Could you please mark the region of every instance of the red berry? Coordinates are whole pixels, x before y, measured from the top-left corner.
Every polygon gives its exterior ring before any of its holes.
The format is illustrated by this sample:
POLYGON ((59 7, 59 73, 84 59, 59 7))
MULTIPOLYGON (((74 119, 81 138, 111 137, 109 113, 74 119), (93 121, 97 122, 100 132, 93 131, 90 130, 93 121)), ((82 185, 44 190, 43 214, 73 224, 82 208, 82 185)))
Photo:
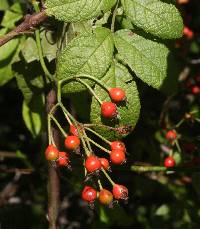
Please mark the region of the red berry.
POLYGON ((175 165, 175 161, 173 157, 169 156, 170 157, 165 158, 164 162, 164 166, 168 168, 170 167, 174 167, 175 165))
POLYGON ((191 89, 192 94, 200 94, 200 87, 198 86, 193 86, 191 89))
POLYGON ((109 170, 110 167, 109 162, 106 158, 99 158, 101 165, 105 170, 109 170))
POLYGON ((117 199, 125 199, 125 201, 128 197, 128 189, 124 186, 119 184, 115 184, 113 187, 113 190, 112 190, 114 198, 117 199))
POLYGON ((176 131, 174 130, 169 130, 166 134, 166 139, 167 139, 171 141, 175 140, 177 137, 176 131))
POLYGON ((120 141, 113 141, 112 143, 111 141, 110 147, 111 145, 111 150, 120 150, 126 152, 126 148, 124 143, 120 141))
POLYGON ((72 135, 77 136, 78 136, 78 130, 74 125, 70 125, 70 127, 69 131, 72 135))
POLYGON ((97 195, 97 191, 93 188, 89 186, 85 186, 82 192, 82 199, 85 201, 90 202, 88 203, 94 202, 95 198, 96 200, 97 195))
POLYGON ((99 193, 99 201, 101 204, 108 205, 112 202, 113 198, 113 194, 109 191, 105 189, 102 189, 99 193))
POLYGON ((45 151, 45 156, 48 161, 53 161, 58 159, 59 155, 59 151, 55 146, 51 144, 51 145, 48 146, 45 151))
POLYGON ((110 99, 111 97, 112 101, 117 103, 125 100, 126 98, 126 96, 125 91, 120 88, 116 88, 118 87, 114 88, 111 88, 109 91, 110 99))
POLYGON ((189 28, 185 26, 184 25, 183 33, 187 38, 192 39, 194 35, 193 31, 189 28))
POLYGON ((116 117, 118 113, 117 111, 117 107, 114 103, 110 102, 103 102, 101 105, 101 115, 105 118, 116 118, 116 117))
POLYGON ((80 140, 77 136, 71 135, 73 136, 67 136, 65 140, 65 147, 69 150, 76 150, 80 145, 80 140))
POLYGON ((112 150, 110 154, 110 159, 113 164, 123 164, 121 163, 125 162, 125 155, 124 151, 118 150, 112 150))
POLYGON ((67 166, 69 163, 69 154, 65 152, 59 152, 59 158, 57 160, 57 164, 60 166, 67 166))
POLYGON ((101 169, 101 163, 98 157, 94 156, 91 156, 87 157, 87 158, 85 162, 85 168, 86 168, 89 173, 90 171, 90 173, 95 171, 101 169))

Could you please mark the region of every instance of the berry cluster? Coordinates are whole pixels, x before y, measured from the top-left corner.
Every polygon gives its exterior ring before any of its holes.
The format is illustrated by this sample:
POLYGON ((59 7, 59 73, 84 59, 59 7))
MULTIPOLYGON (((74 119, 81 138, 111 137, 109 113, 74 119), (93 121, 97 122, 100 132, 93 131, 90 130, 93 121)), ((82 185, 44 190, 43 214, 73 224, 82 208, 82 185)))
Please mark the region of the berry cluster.
MULTIPOLYGON (((93 183, 97 182, 93 187, 85 185, 82 192, 82 199, 91 205, 98 198, 100 203, 110 206, 114 200, 124 200, 128 198, 128 189, 124 186, 120 184, 116 184, 109 175, 111 171, 110 163, 117 165, 123 165, 126 161, 126 148, 123 142, 118 140, 112 142, 105 138, 94 130, 92 128, 92 124, 83 124, 77 121, 64 106, 62 103, 58 92, 58 103, 53 107, 48 116, 49 144, 45 152, 45 156, 48 161, 58 167, 64 167, 71 168, 70 163, 70 154, 75 153, 82 156, 83 160, 83 165, 86 172, 86 177, 85 182, 92 179, 93 183), (51 121, 54 121, 64 137, 64 146, 67 152, 60 152, 56 146, 51 131, 51 121), (69 126, 69 133, 66 133, 64 129, 55 116, 55 110, 60 107, 65 116, 69 126), (103 173, 112 186, 112 192, 102 187, 102 184, 100 178, 103 173), (94 153, 92 145, 93 144, 97 147, 109 155, 109 160, 105 157, 100 157, 94 153), (106 148, 99 144, 88 136, 88 132, 98 137, 109 146, 106 148), (98 183, 98 189, 96 188, 98 183)), ((107 88, 106 90, 109 95, 112 102, 108 101, 101 101, 94 92, 92 88, 82 80, 77 80, 85 85, 99 102, 101 106, 100 108, 102 117, 109 119, 118 118, 117 104, 121 102, 126 102, 126 95, 124 90, 120 88, 107 88)))
MULTIPOLYGON (((167 131, 167 132, 165 136, 168 141, 172 144, 174 144, 174 142, 175 142, 177 138, 177 134, 175 130, 171 130, 167 131)), ((172 154, 172 150, 171 153, 171 155, 165 158, 164 162, 164 166, 167 168, 173 167, 177 164, 176 163, 172 154)))

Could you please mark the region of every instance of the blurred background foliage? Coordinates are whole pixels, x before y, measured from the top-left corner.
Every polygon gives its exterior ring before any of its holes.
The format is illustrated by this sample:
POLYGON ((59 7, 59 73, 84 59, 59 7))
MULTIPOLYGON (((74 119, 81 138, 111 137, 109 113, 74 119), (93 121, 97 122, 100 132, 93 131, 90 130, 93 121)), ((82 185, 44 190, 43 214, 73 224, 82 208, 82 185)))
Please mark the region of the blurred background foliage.
MULTIPOLYGON (((185 113, 192 112, 195 116, 185 121, 181 126, 177 128, 181 153, 173 149, 176 156, 176 162, 181 165, 190 162, 198 168, 200 164, 199 142, 200 138, 199 109, 200 95, 193 93, 192 86, 200 84, 197 79, 200 74, 200 0, 180 1, 176 3, 182 14, 186 26, 192 30, 194 36, 188 37, 186 33, 181 40, 170 42, 169 47, 174 51, 174 60, 179 67, 176 71, 172 69, 173 73, 172 81, 168 80, 161 91, 157 91, 147 86, 138 80, 137 84, 139 89, 142 107, 140 119, 132 134, 128 136, 125 140, 129 155, 127 164, 120 169, 114 167, 113 179, 127 185, 130 195, 128 202, 117 205, 111 209, 96 205, 94 210, 89 209, 85 203, 81 200, 80 195, 84 178, 80 162, 72 159, 72 172, 62 168, 60 175, 61 181, 61 206, 58 220, 60 229, 69 228, 133 228, 150 229, 155 228, 172 229, 195 229, 200 227, 200 173, 182 172, 167 174, 161 172, 137 173, 130 170, 132 164, 162 165, 164 158, 168 153, 169 144, 165 138, 166 129, 173 127, 183 119, 185 113)), ((44 160, 43 154, 45 146, 45 136, 44 115, 42 87, 42 71, 38 63, 38 55, 35 42, 32 36, 21 36, 16 38, 8 44, 0 48, 0 158, 0 229, 46 229, 48 224, 46 219, 47 203, 46 182, 47 178, 47 166, 44 160), (32 106, 31 111, 26 104, 32 106), (28 80, 22 76, 28 76, 28 80)), ((3 35, 20 23, 24 15, 34 11, 27 0, 0 0, 0 35, 3 35)), ((54 69, 55 61, 56 45, 49 44, 49 40, 53 41, 54 35, 50 28, 47 34, 41 33, 44 50, 48 50, 45 55, 50 67, 54 69)), ((84 115, 80 114, 80 118, 84 121, 84 115)), ((68 100, 66 104, 72 104, 68 100)), ((55 25, 50 25, 55 29, 55 25)))

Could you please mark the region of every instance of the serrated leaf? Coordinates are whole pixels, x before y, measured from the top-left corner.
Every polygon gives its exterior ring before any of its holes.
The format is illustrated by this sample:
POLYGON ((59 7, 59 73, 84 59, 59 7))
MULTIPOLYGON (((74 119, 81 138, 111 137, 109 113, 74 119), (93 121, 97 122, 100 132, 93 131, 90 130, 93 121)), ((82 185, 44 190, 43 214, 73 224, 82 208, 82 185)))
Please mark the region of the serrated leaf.
POLYGON ((116 2, 116 0, 47 0, 45 4, 47 9, 46 8, 46 12, 49 16, 53 15, 58 19, 67 22, 75 22, 88 20, 102 14, 102 12, 106 12, 112 8, 112 7, 116 2))
MULTIPOLYGON (((79 36, 73 39, 66 47, 61 54, 58 59, 57 68, 57 75, 58 79, 68 78, 80 74, 86 74, 90 75, 99 79, 105 74, 112 60, 113 50, 114 49, 113 44, 113 40, 112 35, 110 30, 105 28, 97 28, 91 33, 86 33, 79 36)), ((78 92, 86 89, 82 84, 73 81, 73 82, 69 83, 63 87, 63 92, 68 93, 78 92)), ((92 85, 95 83, 91 80, 87 80, 88 84, 92 85)))
POLYGON ((161 43, 154 41, 146 39, 138 35, 133 33, 129 30, 120 30, 115 33, 115 44, 119 54, 118 58, 128 64, 129 66, 141 80, 153 87, 158 89, 162 86, 163 81, 167 75, 168 59, 169 51, 167 47, 161 43))
POLYGON ((183 21, 177 9, 173 4, 164 2, 159 0, 121 0, 126 15, 136 26, 151 34, 159 37, 165 39, 171 39, 178 38, 182 36, 183 26, 183 21))
POLYGON ((36 95, 34 98, 34 103, 27 105, 25 101, 23 103, 22 110, 22 114, 24 121, 26 125, 26 126, 31 133, 33 137, 37 137, 40 132, 42 128, 42 115, 44 111, 43 109, 43 105, 42 96, 40 95, 36 95))
MULTIPOLYGON (((118 63, 114 63, 111 67, 105 76, 101 79, 102 83, 110 87, 119 87, 125 90, 126 93, 127 101, 122 103, 117 106, 120 118, 115 121, 107 119, 101 118, 101 112, 100 105, 93 96, 91 107, 91 122, 98 125, 105 125, 118 129, 110 129, 101 126, 95 129, 105 137, 109 139, 115 139, 124 137, 132 131, 136 124, 139 117, 140 111, 140 103, 137 89, 136 84, 126 68, 122 65, 118 63)), ((110 101, 110 98, 107 92, 103 88, 98 85, 96 85, 94 90, 97 96, 103 101, 110 101)))

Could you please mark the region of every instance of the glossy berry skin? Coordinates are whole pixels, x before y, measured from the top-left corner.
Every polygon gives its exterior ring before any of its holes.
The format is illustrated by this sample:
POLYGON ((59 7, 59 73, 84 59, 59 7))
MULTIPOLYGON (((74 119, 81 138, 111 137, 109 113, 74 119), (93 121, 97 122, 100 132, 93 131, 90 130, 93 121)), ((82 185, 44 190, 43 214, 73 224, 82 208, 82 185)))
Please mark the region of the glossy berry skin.
POLYGON ((58 159, 59 155, 59 151, 55 146, 51 144, 51 145, 48 146, 45 151, 45 156, 48 161, 54 161, 58 159))
POLYGON ((65 140, 65 147, 69 150, 76 150, 80 145, 80 140, 77 136, 71 135, 73 136, 67 136, 65 140))
POLYGON ((111 150, 120 150, 126 152, 126 148, 124 143, 120 141, 113 141, 112 143, 111 141, 110 147, 111 145, 111 150))
POLYGON ((99 158, 101 165, 105 170, 109 170, 110 167, 109 162, 106 158, 99 158))
POLYGON ((105 189, 102 189, 99 193, 99 201, 101 204, 108 205, 113 201, 113 194, 109 191, 105 189))
POLYGON ((69 163, 69 154, 65 152, 59 152, 59 158, 57 160, 57 164, 62 167, 63 166, 67 166, 69 163))
POLYGON ((87 202, 91 203, 94 202, 97 196, 97 191, 93 188, 89 186, 85 186, 82 192, 82 199, 87 202))
POLYGON ((117 103, 120 102, 124 101, 126 98, 126 96, 125 91, 120 88, 116 88, 118 87, 109 89, 109 95, 113 102, 117 103))
POLYGON ((88 172, 91 173, 101 169, 101 163, 98 157, 94 156, 91 156, 87 157, 87 158, 85 162, 85 167, 88 172))
POLYGON ((112 192, 115 199, 120 200, 118 199, 126 200, 128 197, 128 189, 124 186, 119 184, 115 184, 113 187, 113 188, 112 192))
POLYGON ((200 94, 200 87, 198 86, 193 86, 191 89, 192 94, 196 94, 194 95, 200 94))
POLYGON ((69 132, 73 135, 78 137, 78 132, 77 128, 73 125, 70 125, 70 127, 69 132))
POLYGON ((169 156, 170 157, 165 158, 164 162, 164 166, 167 168, 174 167, 175 165, 175 161, 173 157, 169 156))
POLYGON ((102 102, 101 107, 101 115, 105 118, 110 118, 108 119, 116 118, 118 113, 117 111, 117 107, 116 104, 115 104, 111 102, 102 102))
POLYGON ((174 130, 169 130, 166 134, 166 139, 167 139, 171 141, 175 140, 177 137, 176 131, 174 130))
POLYGON ((112 150, 110 153, 110 159, 113 164, 120 164, 124 163, 126 159, 124 151, 118 150, 112 150))

